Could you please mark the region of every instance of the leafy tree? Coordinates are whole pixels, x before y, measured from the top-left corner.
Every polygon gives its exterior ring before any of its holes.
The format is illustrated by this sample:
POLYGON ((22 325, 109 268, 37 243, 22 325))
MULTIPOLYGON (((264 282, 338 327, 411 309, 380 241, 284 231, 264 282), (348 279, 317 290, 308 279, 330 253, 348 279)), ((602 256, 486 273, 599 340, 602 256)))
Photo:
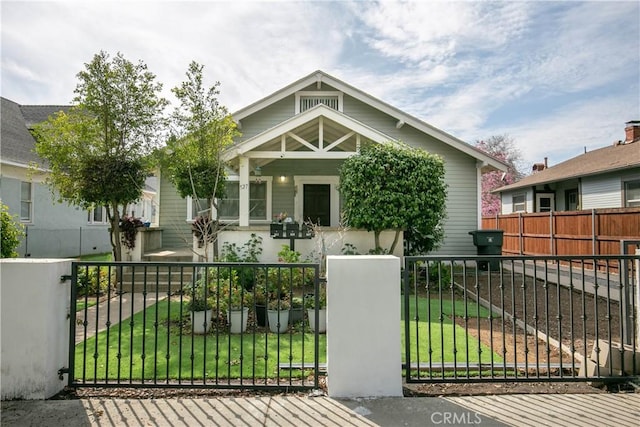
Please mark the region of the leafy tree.
POLYGON ((412 239, 412 245, 416 251, 426 252, 435 248, 443 238, 442 222, 446 216, 446 185, 444 181, 444 162, 439 156, 398 143, 370 144, 362 148, 360 153, 345 160, 340 171, 340 189, 347 226, 374 231, 375 252, 393 252, 398 241, 400 231, 409 231, 412 239), (395 238, 389 249, 381 248, 379 236, 383 230, 396 230, 395 238))
MULTIPOLYGON (((223 197, 225 193, 225 165, 221 158, 222 152, 233 143, 233 139, 240 134, 235 123, 225 107, 221 105, 218 100, 220 82, 216 82, 212 87, 205 88, 203 81, 203 66, 193 61, 186 72, 186 80, 172 90, 180 103, 173 114, 174 133, 167 144, 167 149, 163 151, 162 158, 163 165, 181 197, 191 196, 196 202, 199 211, 217 209, 216 199, 223 197)), ((219 230, 219 223, 209 214, 193 222, 194 232, 200 236, 205 248, 205 254, 209 254, 208 245, 214 243, 213 255, 217 258, 218 254, 217 237, 219 230)))
POLYGON ((50 171, 47 181, 53 193, 58 195, 58 199, 83 208, 93 208, 105 206, 110 226, 110 238, 115 261, 122 260, 119 222, 127 211, 127 206, 141 197, 145 179, 151 172, 152 166, 149 155, 157 145, 158 137, 163 125, 162 113, 168 102, 159 96, 162 86, 142 61, 135 64, 126 59, 119 52, 112 60, 106 52, 100 51, 77 75, 79 81, 75 90, 74 105, 67 113, 60 112, 35 128, 35 135, 38 141, 35 149, 50 171))
POLYGON ((23 226, 10 214, 6 205, 0 203, 0 215, 1 231, 0 229, 1 239, 0 246, 1 258, 11 258, 19 256, 15 250, 20 243, 21 238, 24 236, 23 226))
POLYGON ((492 193, 495 189, 511 184, 522 178, 525 174, 523 171, 521 154, 512 138, 505 134, 503 135, 492 136, 485 140, 476 142, 476 147, 488 154, 502 161, 508 165, 508 169, 506 173, 499 171, 488 172, 482 175, 482 215, 489 216, 501 213, 501 201, 499 195, 492 193))

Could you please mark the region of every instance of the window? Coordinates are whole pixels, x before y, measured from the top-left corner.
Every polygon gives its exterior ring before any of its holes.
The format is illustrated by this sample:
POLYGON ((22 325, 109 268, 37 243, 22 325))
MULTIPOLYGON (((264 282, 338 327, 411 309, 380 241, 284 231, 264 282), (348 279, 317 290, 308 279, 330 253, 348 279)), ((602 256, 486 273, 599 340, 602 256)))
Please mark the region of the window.
POLYGON ((554 210, 555 198, 555 193, 536 193, 536 212, 549 212, 554 210))
POLYGON ((342 111, 342 103, 343 99, 342 92, 330 91, 322 92, 324 91, 309 91, 305 92, 298 92, 295 96, 295 114, 303 112, 321 104, 338 111, 342 111))
POLYGON ((106 224, 107 222, 106 207, 97 207, 92 209, 89 209, 88 214, 88 224, 106 224))
MULTIPOLYGON (((259 182, 255 181, 250 183, 249 190, 249 220, 267 220, 267 183, 263 181, 259 182)), ((218 205, 218 218, 222 220, 237 220, 239 217, 239 181, 226 181, 226 195, 224 199, 219 200, 218 205)))
POLYGON ((624 193, 625 203, 625 207, 640 207, 640 180, 636 180, 638 181, 633 181, 625 182, 624 193))
POLYGON ((578 190, 576 189, 572 189, 570 190, 566 190, 565 193, 565 210, 569 211, 573 211, 578 210, 578 190))
POLYGON ((22 222, 32 222, 33 207, 32 190, 32 183, 23 181, 21 183, 21 197, 20 220, 22 222))
POLYGON ((515 212, 524 212, 526 209, 526 197, 523 193, 518 195, 514 195, 512 198, 512 211, 515 212))
POLYGON ((202 215, 209 215, 211 204, 210 199, 201 199, 193 198, 189 196, 187 199, 187 220, 192 221, 196 217, 202 215))

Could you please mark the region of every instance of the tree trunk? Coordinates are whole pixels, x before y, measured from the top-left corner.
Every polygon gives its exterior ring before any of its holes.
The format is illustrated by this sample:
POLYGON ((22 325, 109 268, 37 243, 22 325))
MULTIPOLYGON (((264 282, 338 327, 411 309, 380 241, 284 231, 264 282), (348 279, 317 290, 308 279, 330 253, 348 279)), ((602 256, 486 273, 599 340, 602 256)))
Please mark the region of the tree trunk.
POLYGON ((115 205, 107 206, 107 213, 110 223, 110 240, 112 247, 112 252, 114 257, 114 261, 118 262, 122 261, 122 247, 120 241, 120 231, 119 227, 120 217, 118 208, 117 204, 115 205), (109 212, 111 209, 113 212, 109 212))
POLYGON ((379 249, 380 247, 380 235, 381 231, 379 230, 375 230, 374 233, 374 249, 377 253, 379 249))
POLYGON ((395 230, 395 234, 394 239, 389 251, 389 254, 393 254, 393 253, 395 250, 395 248, 399 240, 399 238, 400 230, 395 230))

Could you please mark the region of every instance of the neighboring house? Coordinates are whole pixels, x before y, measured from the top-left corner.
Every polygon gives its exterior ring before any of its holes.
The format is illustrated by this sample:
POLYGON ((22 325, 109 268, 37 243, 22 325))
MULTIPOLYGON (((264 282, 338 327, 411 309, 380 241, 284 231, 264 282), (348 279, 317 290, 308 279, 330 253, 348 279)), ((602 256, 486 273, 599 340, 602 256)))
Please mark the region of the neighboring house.
MULTIPOLYGON (((42 169, 35 171, 29 168, 31 164, 42 164, 41 160, 34 151, 36 143, 30 131, 35 124, 45 121, 50 116, 62 110, 66 110, 70 106, 45 106, 21 105, 2 97, 1 103, 0 188, 0 199, 25 227, 26 235, 17 251, 20 257, 71 257, 83 254, 111 252, 105 208, 88 211, 55 200, 49 188, 44 182, 47 171, 42 169)), ((151 202, 155 193, 155 189, 148 187, 145 192, 144 201, 128 210, 139 216, 147 216, 149 221, 153 221, 154 209, 151 202)))
MULTIPOLYGON (((317 71, 234 113, 233 117, 242 133, 224 157, 234 171, 227 184, 227 199, 220 201, 220 211, 213 214, 230 226, 222 237, 222 241, 246 242, 251 232, 263 235, 264 260, 273 260, 280 246, 289 240, 275 241, 269 237, 269 225, 279 213, 285 212, 299 223, 310 217, 329 230, 338 230, 340 218, 339 169, 345 158, 357 154, 360 145, 398 140, 444 157, 446 172, 445 179, 448 185, 447 218, 445 225, 445 240, 438 254, 475 254, 470 231, 480 227, 480 178, 483 171, 506 170, 506 165, 466 143, 321 71, 317 71)), ((198 212, 190 199, 181 199, 169 181, 163 177, 160 186, 160 225, 163 231, 163 247, 185 247, 191 240, 189 223, 198 212)), ((354 243, 362 254, 373 245, 373 237, 356 240, 356 233, 350 229, 343 242, 354 243)), ((295 246, 303 255, 313 249, 312 242, 296 241, 295 246)), ((341 247, 332 249, 339 254, 341 247)))
POLYGON ((567 211, 609 208, 640 207, 640 121, 626 122, 625 141, 616 141, 613 145, 588 152, 551 167, 544 164, 534 164, 533 174, 513 184, 502 187, 494 191, 501 194, 502 214, 521 212, 567 211))

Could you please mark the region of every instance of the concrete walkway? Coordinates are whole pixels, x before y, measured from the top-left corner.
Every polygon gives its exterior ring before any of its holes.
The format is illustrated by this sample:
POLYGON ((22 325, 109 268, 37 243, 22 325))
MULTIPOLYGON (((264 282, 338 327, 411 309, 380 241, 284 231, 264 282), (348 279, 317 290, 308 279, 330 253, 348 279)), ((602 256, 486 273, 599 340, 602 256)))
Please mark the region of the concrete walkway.
POLYGON ((636 427, 640 421, 640 394, 598 394, 568 395, 503 395, 460 397, 386 398, 373 399, 339 400, 323 397, 282 396, 237 398, 232 397, 181 399, 104 399, 94 398, 77 400, 39 401, 2 401, 0 420, 2 426, 76 427, 81 426, 350 426, 416 427, 442 425, 453 426, 605 426, 609 425, 636 427))
POLYGON ((115 325, 128 318, 133 314, 137 313, 154 304, 159 300, 166 298, 166 295, 156 299, 156 295, 152 293, 148 293, 146 297, 141 293, 124 293, 113 298, 109 301, 103 301, 87 309, 76 313, 76 325, 75 342, 78 343, 97 334, 99 332, 107 329, 108 324, 115 325), (86 330, 83 326, 85 319, 85 312, 87 325, 86 330))

